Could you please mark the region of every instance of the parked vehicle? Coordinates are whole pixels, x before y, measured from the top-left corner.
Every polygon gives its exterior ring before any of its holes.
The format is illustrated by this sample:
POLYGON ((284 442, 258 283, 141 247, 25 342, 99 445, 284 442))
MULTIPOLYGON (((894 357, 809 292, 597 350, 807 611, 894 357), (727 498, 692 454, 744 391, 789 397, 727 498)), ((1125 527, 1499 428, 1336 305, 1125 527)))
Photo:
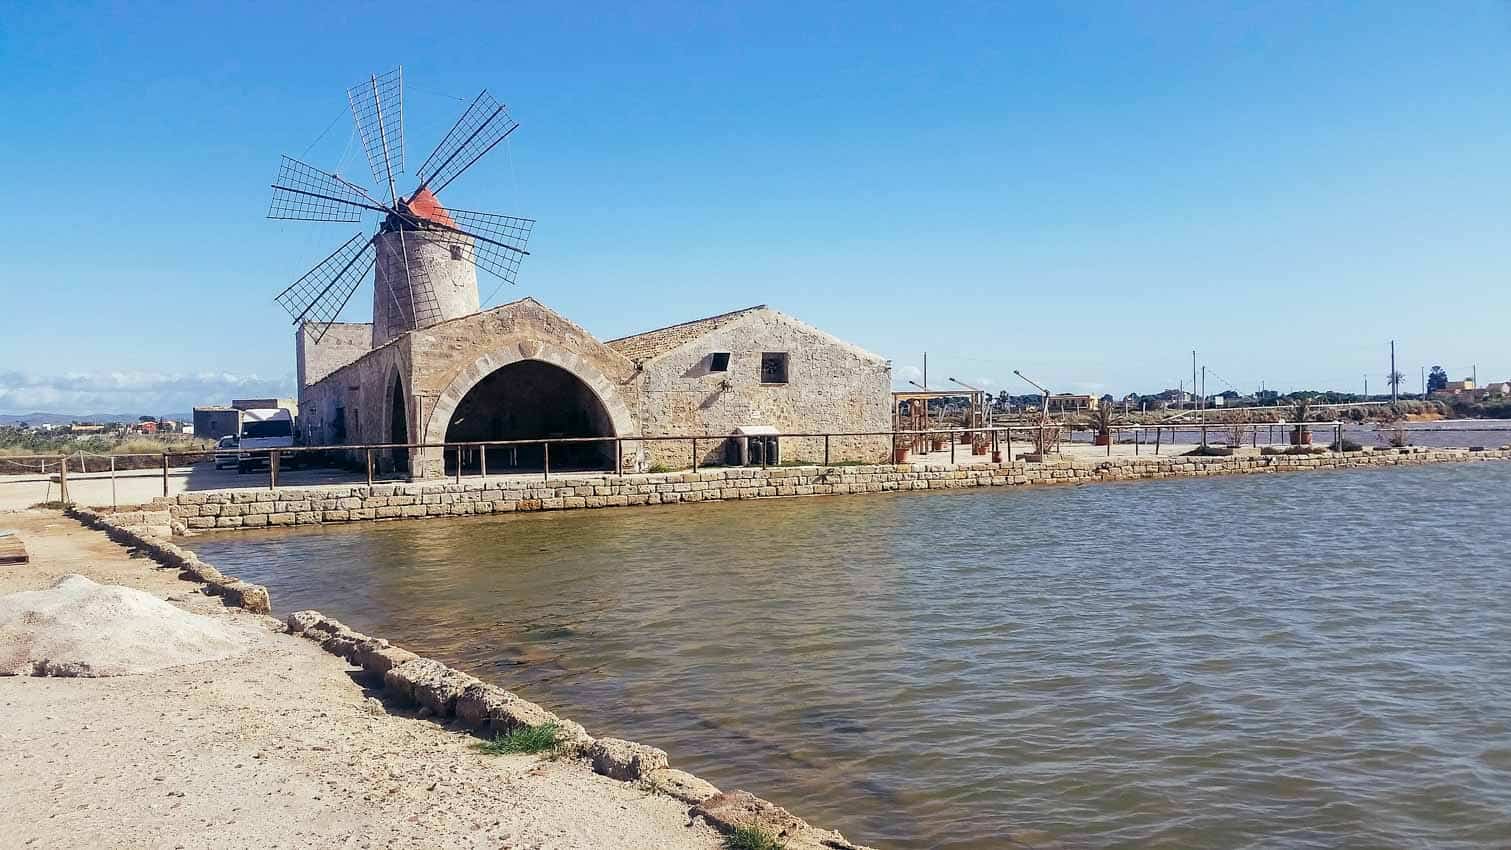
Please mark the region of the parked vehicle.
POLYGON ((270 454, 266 452, 250 452, 251 449, 263 449, 286 448, 294 445, 294 419, 291 412, 284 408, 258 408, 243 410, 239 445, 240 451, 237 467, 239 473, 247 473, 268 465, 270 454))
POLYGON ((239 446, 239 438, 235 435, 225 435, 217 443, 214 459, 215 469, 230 468, 239 464, 239 454, 237 450, 239 446))

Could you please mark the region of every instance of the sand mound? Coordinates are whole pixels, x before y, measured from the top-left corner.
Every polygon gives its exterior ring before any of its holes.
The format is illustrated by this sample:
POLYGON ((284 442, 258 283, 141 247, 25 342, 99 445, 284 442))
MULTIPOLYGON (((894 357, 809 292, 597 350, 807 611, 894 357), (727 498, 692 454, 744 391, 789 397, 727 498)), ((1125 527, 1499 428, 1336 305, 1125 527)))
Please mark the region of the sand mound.
POLYGON ((62 576, 49 590, 20 592, 0 597, 0 675, 81 676, 111 676, 148 672, 164 668, 217 660, 240 654, 250 645, 251 634, 226 623, 188 612, 143 591, 117 586, 103 586, 81 575, 62 576))

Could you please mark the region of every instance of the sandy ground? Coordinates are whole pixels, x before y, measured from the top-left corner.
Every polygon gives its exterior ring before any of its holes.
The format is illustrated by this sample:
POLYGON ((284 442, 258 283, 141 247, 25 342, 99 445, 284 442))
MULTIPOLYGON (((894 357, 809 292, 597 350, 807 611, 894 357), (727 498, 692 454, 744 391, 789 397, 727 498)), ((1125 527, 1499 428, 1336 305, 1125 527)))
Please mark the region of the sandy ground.
MULTIPOLYGON (((240 657, 149 674, 99 679, 0 677, 0 846, 20 848, 515 848, 668 848, 717 848, 718 836, 706 825, 689 825, 686 805, 595 774, 583 763, 524 756, 486 756, 472 749, 475 738, 375 702, 342 661, 305 641, 258 627, 253 650, 240 657)), ((30 511, 0 515, 0 527, 18 530, 33 556, 31 565, 0 568, 0 593, 44 588, 68 572, 146 590, 207 616, 260 625, 264 621, 197 593, 195 587, 54 512, 30 511)))

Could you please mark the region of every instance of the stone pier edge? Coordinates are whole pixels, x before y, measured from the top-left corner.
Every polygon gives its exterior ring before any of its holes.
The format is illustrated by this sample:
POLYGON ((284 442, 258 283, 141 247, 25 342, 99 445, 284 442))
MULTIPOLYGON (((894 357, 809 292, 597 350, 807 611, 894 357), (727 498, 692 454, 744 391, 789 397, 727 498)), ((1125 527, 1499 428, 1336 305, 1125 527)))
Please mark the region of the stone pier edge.
POLYGON ((776 837, 788 850, 871 850, 847 841, 839 832, 814 827, 781 807, 744 791, 723 792, 703 779, 670 767, 665 750, 622 739, 591 737, 581 725, 562 718, 495 685, 354 630, 316 611, 294 612, 283 621, 272 619, 268 589, 225 575, 193 553, 163 539, 169 532, 168 511, 135 510, 98 512, 70 505, 64 512, 86 526, 104 531, 112 541, 135 549, 165 567, 181 570, 179 578, 203 584, 205 593, 220 596, 228 606, 243 608, 284 632, 315 641, 326 651, 363 670, 363 676, 400 704, 418 707, 418 716, 455 724, 485 739, 519 728, 554 723, 559 727, 556 755, 588 761, 595 773, 673 798, 689 806, 689 817, 700 817, 724 833, 752 825, 776 837))
POLYGON ((160 517, 166 511, 170 533, 401 519, 636 506, 658 504, 983 487, 1040 485, 1361 468, 1511 459, 1511 449, 1416 449, 1299 455, 1204 457, 1180 455, 1138 458, 1080 459, 1041 463, 1021 461, 960 467, 940 464, 772 467, 723 467, 691 472, 559 478, 549 481, 512 476, 429 482, 315 486, 190 492, 156 499, 144 509, 160 517))

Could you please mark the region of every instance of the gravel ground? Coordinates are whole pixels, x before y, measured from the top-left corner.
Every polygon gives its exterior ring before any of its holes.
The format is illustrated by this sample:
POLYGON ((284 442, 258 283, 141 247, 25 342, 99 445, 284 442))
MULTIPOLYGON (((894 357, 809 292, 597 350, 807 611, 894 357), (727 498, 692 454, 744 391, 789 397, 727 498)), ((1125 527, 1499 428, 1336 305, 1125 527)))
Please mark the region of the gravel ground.
MULTIPOLYGON (((472 749, 476 739, 382 703, 351 675, 346 663, 305 641, 258 627, 252 652, 234 658, 137 675, 98 679, 0 678, 0 823, 1 845, 19 848, 474 848, 534 850, 549 848, 717 848, 718 835, 700 822, 690 825, 686 805, 595 774, 583 763, 526 756, 486 756, 472 749)), ((0 515, 0 527, 17 529, 32 553, 32 564, 0 568, 0 593, 43 589, 68 572, 148 591, 202 615, 261 626, 264 621, 197 593, 194 586, 55 512, 30 511, 0 515)))

